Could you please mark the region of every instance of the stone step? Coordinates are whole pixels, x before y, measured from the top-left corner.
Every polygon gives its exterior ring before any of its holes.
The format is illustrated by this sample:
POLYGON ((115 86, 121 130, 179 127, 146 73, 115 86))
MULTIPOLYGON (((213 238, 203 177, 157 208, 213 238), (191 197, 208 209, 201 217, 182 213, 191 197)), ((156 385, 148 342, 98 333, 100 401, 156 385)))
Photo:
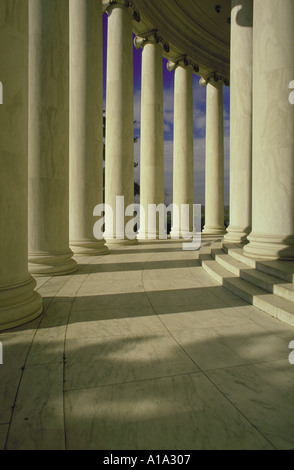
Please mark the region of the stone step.
POLYGON ((294 284, 290 282, 286 283, 281 279, 257 270, 249 269, 241 272, 241 278, 246 280, 259 287, 292 302, 293 302, 293 312, 294 310, 294 284))
POLYGON ((229 271, 236 275, 236 276, 240 276, 242 270, 249 269, 249 266, 245 264, 237 259, 224 252, 224 250, 220 249, 214 249, 212 246, 211 250, 211 254, 212 256, 215 260, 229 271))
POLYGON ((258 261, 256 264, 257 269, 261 271, 272 275, 288 282, 294 282, 294 262, 290 261, 261 261, 263 262, 258 261))
POLYGON ((233 258, 252 268, 256 268, 256 261, 253 259, 247 257, 243 254, 243 250, 240 246, 223 242, 222 249, 233 258))
POLYGON ((212 255, 200 253, 200 263, 207 273, 220 284, 249 303, 259 308, 274 317, 294 327, 294 305, 291 301, 269 292, 239 277, 235 274, 228 270, 214 259, 212 255))
POLYGON ((277 295, 287 300, 294 302, 294 284, 291 282, 285 282, 285 280, 266 273, 257 269, 252 269, 247 265, 227 254, 222 250, 212 248, 211 251, 212 257, 229 271, 239 277, 269 292, 277 295))
POLYGON ((294 261, 263 261, 251 259, 247 257, 243 254, 243 249, 238 246, 233 244, 223 243, 222 246, 224 251, 228 254, 233 258, 241 262, 250 267, 271 275, 284 281, 294 283, 294 261))

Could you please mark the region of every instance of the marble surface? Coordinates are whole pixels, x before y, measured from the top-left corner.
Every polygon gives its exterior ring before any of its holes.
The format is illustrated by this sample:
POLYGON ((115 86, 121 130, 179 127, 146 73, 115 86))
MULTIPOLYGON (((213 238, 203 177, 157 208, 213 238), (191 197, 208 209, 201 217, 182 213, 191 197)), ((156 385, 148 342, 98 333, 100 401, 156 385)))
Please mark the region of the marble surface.
POLYGON ((173 165, 173 204, 178 206, 179 212, 179 220, 174 220, 171 233, 191 232, 193 229, 193 216, 194 190, 194 148, 193 125, 193 78, 192 70, 181 65, 175 67, 174 82, 174 120, 173 165), (189 204, 189 217, 185 220, 181 211, 181 204, 189 204))
POLYGON ((103 66, 102 11, 95 0, 86 1, 69 1, 69 39, 70 43, 69 54, 70 79, 69 94, 70 98, 69 131, 69 231, 70 247, 75 254, 102 254, 108 251, 104 245, 105 241, 95 239, 93 233, 93 208, 98 204, 103 202, 103 66))
POLYGON ((293 177, 294 163, 293 159, 294 141, 293 135, 294 109, 289 103, 289 84, 294 74, 294 65, 292 59, 294 52, 294 45, 292 40, 287 40, 288 35, 293 35, 293 27, 292 20, 294 13, 294 3, 289 0, 283 1, 283 9, 277 0, 269 0, 265 9, 264 2, 254 1, 253 20, 253 74, 254 78, 253 97, 254 108, 253 115, 252 178, 252 231, 249 237, 249 243, 244 249, 246 256, 263 259, 285 259, 294 260, 294 250, 293 233, 294 229, 293 214, 293 177), (255 176, 262 174, 263 184, 259 185, 259 178, 255 176))
POLYGON ((163 76, 162 57, 163 49, 161 43, 155 41, 152 33, 143 44, 142 59, 141 111, 140 150, 140 202, 145 212, 145 223, 140 226, 139 234, 140 238, 144 239, 148 238, 148 231, 158 235, 161 229, 158 220, 149 220, 148 207, 149 204, 164 204, 164 130, 163 107, 163 76))
POLYGON ((6 438, 8 430, 9 424, 3 424, 5 425, 0 425, 0 443, 1 449, 3 449, 5 445, 6 438))
POLYGON ((27 252, 28 240, 27 230, 28 208, 27 204, 28 192, 27 184, 28 162, 28 152, 27 109, 28 67, 24 57, 28 57, 28 2, 3 0, 0 5, 0 77, 4 92, 4 104, 1 104, 0 123, 0 139, 1 143, 0 162, 1 169, 0 176, 1 195, 0 200, 1 227, 0 234, 0 329, 9 328, 33 319, 42 312, 42 302, 40 296, 34 292, 35 284, 28 274, 27 252))
POLYGON ((230 222, 225 239, 236 243, 244 242, 251 229, 252 187, 252 87, 253 31, 253 0, 233 0, 231 14, 231 44, 230 79, 230 222))
POLYGON ((133 98, 133 47, 132 24, 132 14, 130 9, 114 3, 111 7, 111 13, 108 19, 107 33, 108 37, 107 46, 106 113, 107 117, 105 139, 105 204, 113 209, 113 225, 106 213, 105 220, 105 238, 108 243, 122 242, 130 243, 123 232, 129 217, 122 215, 117 207, 116 196, 124 196, 124 208, 134 203, 134 128, 133 123, 134 119, 133 98))
POLYGON ((69 0, 53 0, 49 2, 31 1, 29 7, 29 66, 28 99, 28 204, 28 235, 29 271, 35 275, 50 275, 70 273, 76 270, 77 266, 72 257, 73 253, 69 248, 69 112, 69 0))
POLYGON ((294 447, 293 366, 288 362, 289 342, 294 339, 294 329, 248 304, 218 285, 200 266, 195 252, 183 252, 179 242, 169 240, 160 242, 140 242, 137 246, 112 248, 108 256, 78 257, 79 269, 75 274, 55 277, 37 278, 37 290, 43 295, 45 310, 40 317, 24 326, 0 333, 4 363, 0 368, 0 445, 2 449, 95 449, 114 450, 175 449, 289 449, 294 447))
POLYGON ((157 449, 159 444, 161 449, 180 449, 253 448, 268 449, 273 448, 218 391, 204 375, 196 374, 181 375, 137 382, 127 383, 94 389, 73 391, 66 394, 66 412, 69 417, 68 426, 68 440, 69 448, 74 449, 83 448, 89 445, 93 449, 121 449, 130 448, 130 441, 136 449, 157 449), (93 427, 87 426, 85 418, 90 413, 92 417, 93 427))
POLYGON ((293 371, 289 371, 289 361, 284 359, 279 361, 272 361, 264 363, 252 364, 245 366, 225 369, 209 372, 208 375, 211 380, 240 411, 245 414, 250 422, 278 449, 286 449, 293 448, 294 428, 293 418, 294 413, 293 392, 293 371))
POLYGON ((224 145, 223 122, 223 83, 220 81, 216 82, 211 78, 206 87, 206 136, 205 165, 205 225, 203 229, 203 233, 208 234, 220 234, 225 233, 224 220, 224 145))

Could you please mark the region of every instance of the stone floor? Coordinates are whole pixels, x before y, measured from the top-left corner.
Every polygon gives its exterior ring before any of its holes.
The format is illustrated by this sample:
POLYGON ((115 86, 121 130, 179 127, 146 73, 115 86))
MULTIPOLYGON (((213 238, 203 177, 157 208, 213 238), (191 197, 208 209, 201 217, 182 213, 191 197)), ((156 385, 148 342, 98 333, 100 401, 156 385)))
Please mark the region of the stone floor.
POLYGON ((45 313, 34 322, 0 334, 3 350, 3 363, 0 367, 0 449, 192 450, 197 449, 294 449, 294 366, 289 363, 289 342, 294 339, 294 329, 282 323, 243 301, 213 281, 200 266, 195 251, 183 251, 180 242, 166 240, 113 249, 106 257, 78 258, 79 270, 76 274, 52 278, 37 278, 38 290, 44 298, 45 313))

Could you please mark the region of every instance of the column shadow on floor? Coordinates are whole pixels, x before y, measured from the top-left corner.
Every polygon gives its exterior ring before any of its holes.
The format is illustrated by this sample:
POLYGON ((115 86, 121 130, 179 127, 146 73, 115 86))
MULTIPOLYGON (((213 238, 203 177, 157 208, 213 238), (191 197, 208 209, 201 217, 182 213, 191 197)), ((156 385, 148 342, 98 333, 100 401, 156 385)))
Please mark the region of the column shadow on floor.
MULTIPOLYGON (((83 341, 72 341, 67 345, 63 356, 65 372, 64 379, 65 395, 62 386, 58 381, 60 369, 51 353, 52 349, 61 347, 58 341, 53 341, 38 362, 32 367, 24 367, 23 377, 18 392, 6 449, 52 449, 56 448, 104 450, 151 449, 248 449, 293 448, 294 418, 291 382, 288 367, 277 362, 256 364, 256 359, 251 354, 247 344, 272 343, 272 333, 265 332, 252 334, 249 343, 243 334, 230 334, 221 338, 205 338, 185 343, 184 348, 188 355, 181 351, 176 343, 169 343, 162 349, 162 340, 156 335, 121 337, 88 338, 83 341), (207 372, 203 374, 199 366, 206 356, 215 366, 206 368, 207 372), (221 351, 226 353, 227 369, 217 366, 221 351), (40 417, 45 426, 40 430, 40 417), (45 425, 50 415, 50 428, 45 425), (63 412, 65 412, 65 430, 63 426, 63 412), (40 383, 40 373, 43 379, 40 383)), ((9 401, 6 395, 5 400, 7 406, 12 405, 9 401)))
MULTIPOLYGON (((79 264, 79 270, 72 275, 77 275, 81 273, 86 274, 95 273, 110 272, 125 271, 129 271, 142 270, 145 264, 147 270, 160 269, 164 270, 169 269, 175 269, 186 268, 191 267, 190 260, 169 260, 153 261, 148 260, 144 261, 124 262, 119 262, 113 263, 107 262, 99 264, 79 264)), ((200 266, 198 261, 195 259, 194 266, 200 266)))

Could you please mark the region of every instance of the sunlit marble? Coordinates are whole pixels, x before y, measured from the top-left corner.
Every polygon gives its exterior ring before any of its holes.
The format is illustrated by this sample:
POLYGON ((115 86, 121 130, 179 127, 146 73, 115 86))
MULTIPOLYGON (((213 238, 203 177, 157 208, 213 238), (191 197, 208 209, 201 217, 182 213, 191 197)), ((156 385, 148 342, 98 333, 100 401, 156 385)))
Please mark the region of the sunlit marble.
POLYGON ((28 274, 28 190, 27 185, 28 163, 27 97, 28 79, 28 65, 25 59, 28 55, 28 2, 3 0, 0 5, 0 78, 3 84, 5 98, 0 111, 0 139, 1 143, 0 162, 1 169, 0 176, 1 195, 0 200, 0 217, 1 221, 0 242, 0 329, 10 328, 31 320, 40 314, 43 308, 41 298, 34 290, 37 282, 28 274))
POLYGON ((253 44, 253 0, 233 0, 231 14, 231 47, 230 78, 230 222, 225 239, 236 243, 247 242, 247 236, 251 230, 251 198, 252 184, 251 180, 252 158, 252 66, 253 44))
POLYGON ((183 252, 178 242, 165 241, 158 243, 114 248, 110 256, 81 258, 79 273, 48 278, 38 288, 44 297, 45 313, 24 326, 0 334, 4 352, 4 364, 0 366, 0 445, 8 449, 224 449, 289 449, 294 447, 293 435, 294 419, 292 394, 293 382, 293 367, 288 361, 289 343, 294 337, 294 329, 259 310, 220 286, 202 269, 193 252, 183 252), (131 277, 125 282, 124 272, 131 277))
POLYGON ((128 219, 124 214, 117 216, 116 196, 124 197, 124 209, 134 202, 134 157, 133 94, 133 55, 132 32, 132 10, 123 2, 105 2, 108 15, 107 79, 106 90, 106 130, 105 143, 106 147, 105 162, 105 204, 111 208, 113 213, 110 220, 108 211, 105 220, 105 238, 108 243, 131 243, 125 233, 125 226, 128 219))
POLYGON ((293 155, 294 147, 293 125, 294 121, 294 107, 289 102, 289 84, 294 75, 294 66, 293 57, 294 53, 293 28, 294 4, 291 0, 284 0, 282 9, 279 0, 268 0, 266 9, 262 0, 256 0, 254 4, 253 16, 254 20, 253 27, 253 75, 254 79, 253 96, 254 107, 253 112, 252 203, 252 231, 248 238, 250 243, 243 249, 246 255, 254 258, 271 259, 294 259, 294 228, 293 185, 294 163, 293 155))
POLYGON ((95 239, 93 233, 94 218, 93 213, 95 205, 103 203, 103 66, 102 9, 96 1, 73 0, 69 2, 70 62, 70 92, 69 155, 70 159, 69 172, 70 189, 69 206, 69 221, 70 247, 76 255, 88 254, 92 255, 103 254, 108 252, 104 239, 100 240, 95 239))
POLYGON ((72 258, 73 254, 69 247, 69 108, 69 20, 68 16, 69 4, 68 0, 29 0, 29 79, 28 130, 29 176, 29 269, 32 274, 50 275, 63 274, 75 271, 77 267, 76 263, 72 258))
POLYGON ((163 231, 162 227, 159 227, 159 221, 156 219, 154 226, 149 219, 148 208, 149 204, 164 204, 164 127, 163 104, 163 77, 162 56, 163 50, 162 45, 154 34, 150 34, 140 42, 135 40, 135 45, 139 43, 143 47, 142 56, 141 126, 140 143, 140 202, 145 212, 145 225, 140 226, 138 237, 140 239, 146 239, 149 237, 158 237, 163 231))
POLYGON ((203 233, 208 234, 221 234, 225 233, 224 220, 224 144, 223 121, 223 82, 214 80, 212 77, 207 84, 206 105, 206 132, 205 189, 205 225, 203 229, 203 233))
POLYGON ((193 78, 192 69, 184 66, 181 61, 175 68, 174 81, 174 141, 173 164, 173 204, 177 205, 179 213, 178 219, 173 219, 173 226, 171 232, 171 236, 184 236, 193 232, 193 214, 194 192, 194 136, 193 131, 194 127, 193 118, 193 78), (187 204, 189 208, 189 215, 185 217, 180 208, 182 204, 187 204))

